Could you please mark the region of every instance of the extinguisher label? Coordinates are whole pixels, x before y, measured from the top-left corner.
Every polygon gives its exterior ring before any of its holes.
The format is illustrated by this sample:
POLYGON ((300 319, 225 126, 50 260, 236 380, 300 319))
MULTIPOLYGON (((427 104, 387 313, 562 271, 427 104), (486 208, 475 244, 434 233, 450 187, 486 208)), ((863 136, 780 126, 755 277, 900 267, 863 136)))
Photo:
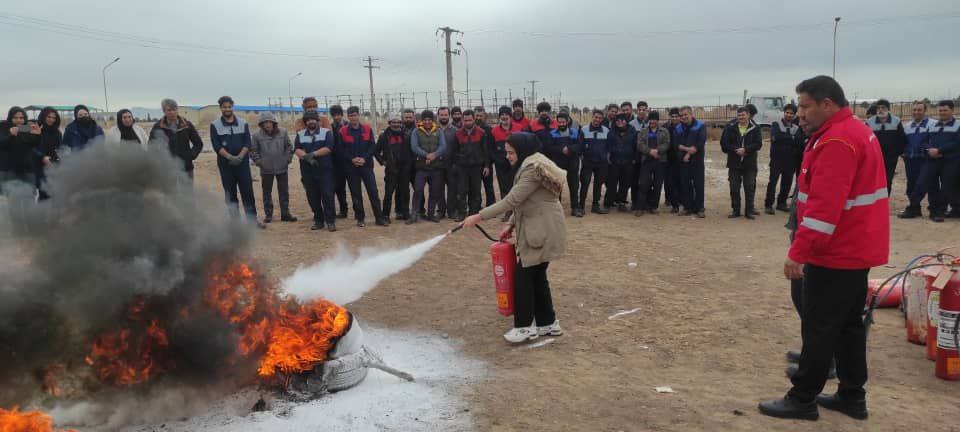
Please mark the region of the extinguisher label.
POLYGON ((956 311, 940 310, 939 319, 937 344, 938 348, 950 350, 956 350, 955 338, 958 332, 954 330, 960 311, 956 311))
POLYGON ((937 320, 939 313, 939 305, 940 291, 932 291, 929 295, 927 306, 928 306, 928 311, 927 315, 929 319, 929 325, 935 327, 937 324, 937 320))
POLYGON ((503 277, 505 273, 505 270, 503 266, 497 263, 494 267, 494 272, 497 277, 503 277))

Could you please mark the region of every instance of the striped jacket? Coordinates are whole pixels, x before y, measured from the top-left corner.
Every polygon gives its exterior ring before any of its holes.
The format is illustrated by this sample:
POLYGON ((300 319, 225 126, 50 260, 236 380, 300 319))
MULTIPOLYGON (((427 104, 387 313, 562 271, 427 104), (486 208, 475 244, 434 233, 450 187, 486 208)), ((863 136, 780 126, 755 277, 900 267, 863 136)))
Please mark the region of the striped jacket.
POLYGON ((841 110, 823 124, 810 139, 811 144, 806 149, 798 178, 797 217, 800 222, 788 255, 792 261, 835 269, 866 269, 887 263, 889 251, 889 204, 883 155, 875 137, 868 127, 854 117, 849 107, 841 110))

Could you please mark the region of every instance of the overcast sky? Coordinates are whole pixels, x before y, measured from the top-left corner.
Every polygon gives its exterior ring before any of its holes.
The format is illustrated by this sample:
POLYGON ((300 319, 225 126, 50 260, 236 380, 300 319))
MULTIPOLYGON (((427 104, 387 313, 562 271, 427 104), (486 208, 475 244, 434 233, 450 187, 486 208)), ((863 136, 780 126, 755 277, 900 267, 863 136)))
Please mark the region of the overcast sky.
MULTIPOLYGON (((0 14, 0 30, 7 49, 1 59, 0 106, 42 104, 104 106, 101 68, 118 55, 121 59, 107 73, 111 109, 133 106, 158 107, 161 97, 171 97, 186 105, 212 104, 223 94, 232 95, 238 104, 264 105, 269 97, 286 96, 289 77, 300 71, 304 75, 293 81, 293 95, 327 95, 368 93, 368 77, 360 59, 368 55, 383 59, 374 73, 377 93, 432 91, 430 104, 437 105, 437 91, 446 89, 442 39, 435 34, 440 25, 465 31, 453 39, 462 42, 469 52, 471 97, 478 98, 477 89, 522 95, 528 80, 538 80, 537 95, 554 100, 561 91, 563 101, 578 106, 644 98, 656 107, 685 103, 738 103, 743 90, 792 96, 792 87, 803 78, 831 72, 833 16, 841 16, 837 77, 850 97, 895 99, 955 97, 960 90, 960 59, 954 46, 960 35, 960 3, 955 0, 871 1, 810 0, 560 1, 340 1, 275 1, 271 2, 163 0, 159 2, 34 0, 25 8, 5 8, 0 14), (137 39, 162 40, 161 44, 141 42, 137 39)), ((454 57, 455 89, 465 90, 465 57, 454 57)))

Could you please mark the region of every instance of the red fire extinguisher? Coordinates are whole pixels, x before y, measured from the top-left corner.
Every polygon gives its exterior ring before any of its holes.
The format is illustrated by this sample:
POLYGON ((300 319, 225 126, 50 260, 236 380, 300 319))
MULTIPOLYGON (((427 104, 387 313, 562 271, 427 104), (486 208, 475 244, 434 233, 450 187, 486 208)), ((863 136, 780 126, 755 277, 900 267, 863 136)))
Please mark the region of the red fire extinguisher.
POLYGON ((940 290, 933 287, 934 278, 929 278, 926 285, 927 299, 927 319, 926 342, 927 360, 936 361, 937 351, 937 339, 939 312, 940 290))
POLYGON ((958 320, 960 320, 960 276, 958 267, 945 268, 933 284, 939 293, 938 323, 937 336, 935 344, 936 376, 946 380, 960 380, 960 347, 958 347, 958 320))
POLYGON ((515 245, 503 240, 498 240, 491 245, 490 250, 493 266, 493 272, 497 303, 499 313, 504 316, 511 316, 514 312, 514 282, 513 278, 516 265, 516 252, 515 245))

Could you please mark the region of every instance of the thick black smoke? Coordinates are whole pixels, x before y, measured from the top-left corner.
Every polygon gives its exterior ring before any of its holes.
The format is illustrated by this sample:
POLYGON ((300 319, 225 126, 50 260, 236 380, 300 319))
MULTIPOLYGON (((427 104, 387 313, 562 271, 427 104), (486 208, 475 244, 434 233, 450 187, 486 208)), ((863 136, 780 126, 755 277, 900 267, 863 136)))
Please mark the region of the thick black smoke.
POLYGON ((115 326, 134 297, 156 298, 172 324, 169 332, 178 336, 171 350, 182 352, 194 364, 193 372, 213 370, 232 345, 231 329, 209 315, 199 314, 191 320, 178 319, 176 313, 183 306, 197 303, 207 280, 207 268, 215 257, 243 255, 253 232, 241 222, 229 216, 220 198, 194 189, 180 162, 170 156, 165 144, 152 143, 148 152, 137 146, 97 144, 69 156, 49 174, 49 190, 53 198, 35 204, 31 195, 14 194, 0 204, 0 216, 8 221, 0 223, 0 366, 0 405, 23 396, 22 388, 36 388, 38 369, 52 363, 66 363, 68 368, 80 369, 92 335, 115 326))

